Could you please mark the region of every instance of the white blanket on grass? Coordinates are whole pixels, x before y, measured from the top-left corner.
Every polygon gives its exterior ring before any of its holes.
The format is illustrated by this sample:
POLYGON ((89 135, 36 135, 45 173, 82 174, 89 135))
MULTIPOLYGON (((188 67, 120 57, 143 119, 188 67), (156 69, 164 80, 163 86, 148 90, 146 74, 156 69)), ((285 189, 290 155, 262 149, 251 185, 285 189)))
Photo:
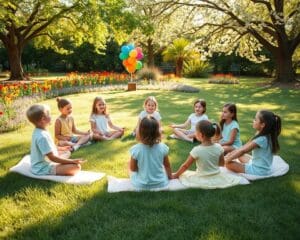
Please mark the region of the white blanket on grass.
MULTIPOLYGON (((271 174, 267 176, 261 176, 246 174, 240 174, 234 173, 230 171, 224 167, 220 167, 221 172, 240 176, 241 178, 239 185, 245 185, 250 183, 249 180, 252 181, 261 179, 265 178, 276 177, 281 176, 287 173, 289 169, 289 165, 279 156, 275 155, 274 154, 273 161, 271 168, 271 174)), ((114 192, 135 191, 139 191, 133 187, 129 178, 117 178, 112 176, 108 176, 108 192, 112 193, 114 192)), ((174 179, 169 181, 169 185, 167 186, 168 187, 151 190, 154 191, 174 191, 187 189, 188 187, 184 186, 178 179, 174 179)))
POLYGON ((272 177, 276 177, 284 175, 289 171, 289 166, 280 156, 276 155, 273 156, 273 161, 271 167, 271 173, 270 175, 262 176, 253 175, 242 173, 238 174, 241 176, 242 176, 251 181, 268 178, 272 177))
POLYGON ((90 184, 94 182, 95 181, 99 180, 105 176, 105 173, 88 171, 81 171, 76 174, 76 175, 72 176, 68 176, 46 175, 35 175, 31 172, 31 168, 30 155, 25 155, 22 159, 18 164, 12 167, 11 167, 9 171, 18 173, 28 177, 39 179, 65 183, 72 184, 80 184, 78 185, 90 184))

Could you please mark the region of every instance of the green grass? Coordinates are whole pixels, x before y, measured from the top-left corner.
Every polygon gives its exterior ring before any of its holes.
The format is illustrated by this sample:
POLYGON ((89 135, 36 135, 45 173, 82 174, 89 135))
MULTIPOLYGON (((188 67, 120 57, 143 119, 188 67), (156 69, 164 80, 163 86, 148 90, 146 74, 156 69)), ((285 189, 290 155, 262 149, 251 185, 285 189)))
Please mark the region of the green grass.
MULTIPOLYGON (((78 128, 84 130, 89 128, 88 120, 93 98, 99 94, 106 99, 113 122, 127 128, 124 138, 110 142, 100 142, 81 149, 74 153, 72 157, 82 157, 89 161, 83 166, 84 170, 102 171, 118 177, 128 177, 127 164, 129 157, 128 149, 136 142, 128 136, 136 123, 137 117, 142 108, 142 104, 147 95, 153 95, 157 97, 165 131, 164 141, 170 148, 170 157, 173 170, 177 169, 186 158, 194 145, 189 143, 165 138, 172 132, 167 126, 173 122, 182 123, 192 111, 192 104, 195 98, 204 98, 207 102, 207 114, 212 119, 218 120, 222 106, 226 102, 237 102, 242 141, 245 142, 253 136, 252 120, 257 110, 263 108, 271 109, 283 118, 283 130, 280 139, 281 149, 280 154, 290 165, 290 172, 282 177, 258 181, 246 186, 240 186, 219 190, 208 190, 194 189, 176 192, 107 193, 107 180, 103 179, 89 186, 77 186, 30 179, 8 171, 14 165, 29 151, 32 128, 30 124, 23 128, 10 133, 0 134, 0 239, 151 239, 297 239, 300 234, 300 153, 299 149, 300 137, 300 91, 291 89, 269 88, 258 85, 264 79, 242 78, 239 85, 222 85, 208 84, 206 80, 189 80, 185 83, 201 88, 199 93, 186 93, 162 91, 110 92, 79 94, 67 96, 73 101, 73 114, 78 128)), ((55 98, 42 102, 50 105, 52 109, 53 123, 58 114, 55 98)), ((48 130, 53 133, 53 124, 48 130)))

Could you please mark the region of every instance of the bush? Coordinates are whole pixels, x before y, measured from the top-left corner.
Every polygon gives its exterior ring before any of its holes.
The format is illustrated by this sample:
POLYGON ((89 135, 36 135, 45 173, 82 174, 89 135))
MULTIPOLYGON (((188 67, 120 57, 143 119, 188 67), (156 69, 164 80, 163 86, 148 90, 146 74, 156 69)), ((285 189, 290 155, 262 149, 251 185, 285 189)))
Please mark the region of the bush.
POLYGON ((149 67, 145 66, 145 67, 141 69, 141 70, 137 72, 136 76, 138 80, 146 80, 151 81, 149 80, 154 80, 156 81, 160 79, 162 74, 158 68, 153 67, 149 67))
POLYGON ((212 66, 207 62, 202 61, 198 59, 196 59, 184 63, 184 76, 192 78, 201 77, 207 77, 209 72, 213 71, 212 70, 212 66))
POLYGON ((209 83, 218 84, 238 84, 239 82, 239 80, 231 74, 217 74, 213 75, 211 79, 210 78, 209 83))

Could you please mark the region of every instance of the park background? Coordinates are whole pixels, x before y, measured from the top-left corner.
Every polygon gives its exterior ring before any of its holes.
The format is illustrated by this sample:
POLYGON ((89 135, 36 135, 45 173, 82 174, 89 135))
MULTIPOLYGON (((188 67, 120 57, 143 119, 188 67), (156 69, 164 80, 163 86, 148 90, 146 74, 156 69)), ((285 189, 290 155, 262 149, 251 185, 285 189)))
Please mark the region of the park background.
MULTIPOLYGON (((145 1, 136 0, 76 1, 30 1, 0 1, 0 208, 0 238, 7 239, 239 239, 297 239, 299 235, 299 207, 300 177, 299 172, 300 96, 299 92, 300 36, 300 5, 298 0, 259 0, 145 1), (283 118, 283 129, 280 139, 281 150, 279 154, 290 166, 290 172, 283 177, 258 181, 248 186, 239 186, 222 190, 208 190, 194 189, 185 191, 153 193, 144 192, 111 194, 107 193, 107 180, 103 179, 89 186, 75 186, 31 179, 9 172, 9 168, 16 164, 24 155, 29 153, 32 125, 25 119, 25 112, 29 105, 37 102, 47 104, 51 107, 53 119, 59 115, 54 98, 63 95, 70 98, 74 106, 74 116, 79 129, 89 129, 88 121, 93 97, 101 95, 107 100, 113 122, 127 127, 124 138, 111 142, 100 142, 81 149, 73 154, 74 158, 81 157, 89 159, 84 166, 84 170, 99 171, 119 177, 127 177, 128 149, 137 142, 128 136, 133 128, 144 99, 151 94, 157 97, 166 130, 163 140, 170 148, 170 157, 173 170, 177 169, 195 145, 166 138, 172 131, 166 127, 171 122, 184 122, 192 110, 192 103, 197 98, 205 98, 208 104, 208 117, 218 122, 222 105, 227 102, 237 103, 243 143, 247 142, 254 134, 251 124, 256 111, 262 108, 270 109, 283 118), (130 76, 120 57, 122 46, 132 43, 143 49, 143 69, 134 72, 133 79, 137 84, 137 91, 126 91, 130 76)), ((48 129, 53 134, 53 125, 48 129)))

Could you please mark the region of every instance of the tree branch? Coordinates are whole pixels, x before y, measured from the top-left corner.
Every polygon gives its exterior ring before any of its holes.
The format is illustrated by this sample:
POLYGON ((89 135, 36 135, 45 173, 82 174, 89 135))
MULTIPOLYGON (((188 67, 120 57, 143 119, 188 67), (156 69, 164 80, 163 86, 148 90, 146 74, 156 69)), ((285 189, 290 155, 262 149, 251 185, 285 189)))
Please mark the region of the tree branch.
POLYGON ((65 13, 70 11, 76 7, 78 6, 75 3, 74 5, 68 8, 65 8, 60 11, 60 12, 53 16, 46 22, 35 30, 29 35, 27 36, 26 40, 28 40, 28 41, 34 38, 36 34, 37 34, 43 30, 47 27, 54 21, 57 19, 58 19, 65 13))

